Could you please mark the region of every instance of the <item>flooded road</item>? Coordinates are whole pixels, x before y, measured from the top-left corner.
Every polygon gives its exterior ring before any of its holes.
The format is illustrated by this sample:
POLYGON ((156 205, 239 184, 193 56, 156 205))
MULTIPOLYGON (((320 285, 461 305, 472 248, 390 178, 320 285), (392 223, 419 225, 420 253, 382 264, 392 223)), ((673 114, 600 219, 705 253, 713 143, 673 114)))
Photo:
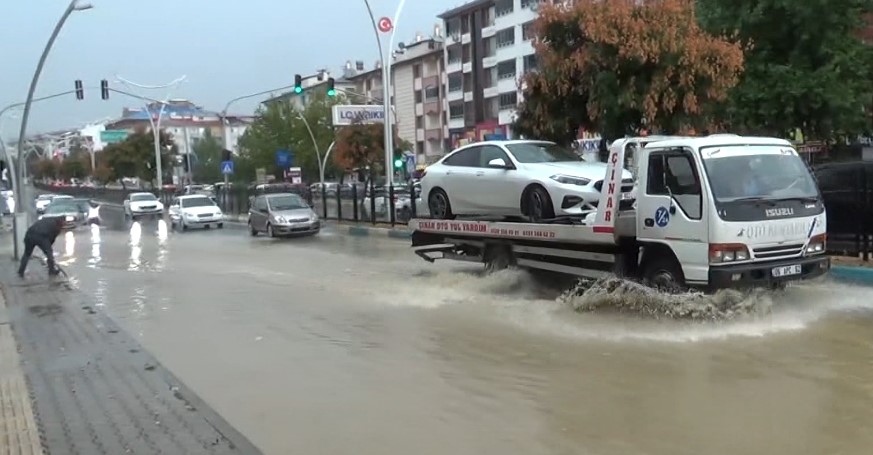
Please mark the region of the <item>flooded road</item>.
POLYGON ((169 368, 266 453, 373 454, 532 454, 675 455, 870 454, 873 446, 873 291, 829 282, 794 288, 779 296, 759 296, 755 306, 772 310, 729 322, 660 321, 628 314, 578 313, 524 273, 507 271, 483 278, 476 267, 425 263, 413 255, 405 242, 323 233, 320 237, 275 241, 236 230, 172 233, 163 224, 151 223, 125 230, 83 230, 56 241, 61 261, 76 282, 169 368))

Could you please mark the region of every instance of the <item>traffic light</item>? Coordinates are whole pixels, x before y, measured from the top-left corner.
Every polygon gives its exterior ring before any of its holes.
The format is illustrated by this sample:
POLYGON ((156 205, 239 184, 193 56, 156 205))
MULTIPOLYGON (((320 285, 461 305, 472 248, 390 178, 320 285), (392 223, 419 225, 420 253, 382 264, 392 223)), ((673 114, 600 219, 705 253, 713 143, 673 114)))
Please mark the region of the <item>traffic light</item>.
POLYGON ((295 74, 295 81, 294 92, 298 94, 302 93, 303 92, 302 81, 302 76, 298 74, 295 74))
POLYGON ((83 100, 84 98, 84 91, 83 84, 81 80, 76 80, 75 83, 75 93, 77 100, 83 100))
POLYGON ((103 100, 108 100, 109 98, 109 90, 108 81, 104 79, 105 80, 101 80, 101 96, 103 100))
POLYGON ((402 152, 399 152, 395 151, 394 156, 394 168, 398 170, 403 168, 405 160, 402 152))
POLYGON ((224 149, 222 153, 222 161, 232 161, 233 159, 232 153, 229 149, 224 149))
POLYGON ((337 92, 335 88, 335 81, 332 77, 327 79, 327 96, 332 97, 336 96, 337 92))

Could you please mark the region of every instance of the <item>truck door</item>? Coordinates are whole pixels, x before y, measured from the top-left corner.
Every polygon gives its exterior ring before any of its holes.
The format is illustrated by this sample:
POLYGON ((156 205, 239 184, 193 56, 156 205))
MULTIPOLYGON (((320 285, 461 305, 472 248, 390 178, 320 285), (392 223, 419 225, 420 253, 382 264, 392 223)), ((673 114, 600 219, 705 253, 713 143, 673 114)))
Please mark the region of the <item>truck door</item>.
POLYGON ((640 180, 637 203, 637 231, 639 240, 665 244, 671 248, 682 266, 686 281, 690 283, 708 280, 709 259, 708 254, 708 228, 704 218, 704 200, 699 169, 691 150, 683 148, 657 149, 641 155, 648 157, 640 171, 640 180))

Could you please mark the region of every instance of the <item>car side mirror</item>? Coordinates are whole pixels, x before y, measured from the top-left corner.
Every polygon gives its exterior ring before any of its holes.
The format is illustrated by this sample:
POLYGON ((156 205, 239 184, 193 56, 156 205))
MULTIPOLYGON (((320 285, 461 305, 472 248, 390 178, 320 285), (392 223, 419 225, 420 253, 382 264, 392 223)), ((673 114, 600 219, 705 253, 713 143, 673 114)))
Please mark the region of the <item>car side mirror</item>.
POLYGON ((488 163, 488 167, 492 168, 507 169, 508 169, 508 166, 506 162, 501 158, 497 158, 490 160, 488 163))

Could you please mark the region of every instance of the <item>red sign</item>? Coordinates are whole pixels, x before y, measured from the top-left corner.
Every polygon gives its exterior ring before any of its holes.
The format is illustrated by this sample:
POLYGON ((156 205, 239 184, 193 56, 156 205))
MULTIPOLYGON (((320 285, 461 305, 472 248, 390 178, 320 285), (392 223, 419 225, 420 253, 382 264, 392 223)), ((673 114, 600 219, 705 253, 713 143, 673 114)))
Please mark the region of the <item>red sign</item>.
POLYGON ((393 24, 390 18, 386 17, 383 17, 379 19, 378 24, 378 28, 381 32, 386 33, 392 30, 393 26, 393 24))
POLYGON ((487 234, 496 236, 507 237, 549 239, 557 237, 554 231, 543 229, 517 228, 501 228, 489 226, 489 224, 484 222, 469 222, 443 221, 435 220, 433 221, 421 221, 419 224, 419 229, 428 231, 443 232, 462 234, 487 234))

